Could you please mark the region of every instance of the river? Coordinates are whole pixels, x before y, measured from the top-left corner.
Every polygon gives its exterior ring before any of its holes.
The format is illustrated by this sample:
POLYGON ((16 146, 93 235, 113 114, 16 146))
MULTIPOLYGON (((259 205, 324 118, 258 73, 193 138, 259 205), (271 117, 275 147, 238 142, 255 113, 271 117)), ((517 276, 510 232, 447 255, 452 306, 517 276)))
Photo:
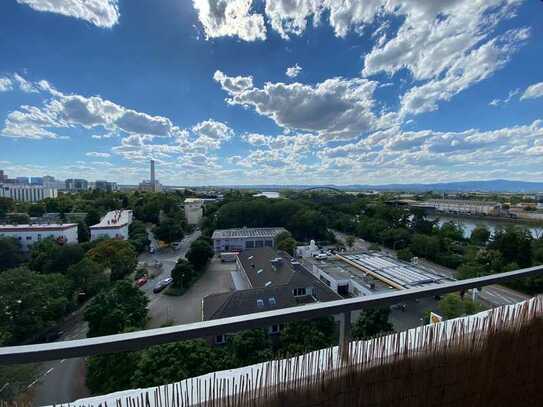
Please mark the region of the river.
POLYGON ((448 215, 441 215, 433 214, 428 216, 429 219, 439 219, 439 225, 451 221, 461 225, 464 228, 464 237, 470 237, 471 233, 476 226, 481 225, 485 226, 493 233, 498 228, 504 228, 508 226, 519 226, 528 229, 534 238, 538 238, 543 236, 543 226, 536 226, 520 222, 504 221, 484 219, 473 219, 448 215))

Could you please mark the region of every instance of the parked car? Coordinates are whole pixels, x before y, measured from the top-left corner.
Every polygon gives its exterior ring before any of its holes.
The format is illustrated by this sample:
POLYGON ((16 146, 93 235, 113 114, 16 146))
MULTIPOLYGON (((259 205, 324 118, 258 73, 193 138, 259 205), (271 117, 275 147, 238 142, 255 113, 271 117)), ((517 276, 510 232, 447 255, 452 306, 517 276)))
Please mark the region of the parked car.
POLYGON ((171 247, 175 250, 177 250, 181 248, 182 242, 173 242, 172 244, 171 242, 171 247))
POLYGON ((155 293, 159 293, 163 290, 173 282, 173 278, 169 277, 170 278, 167 278, 158 282, 153 289, 154 294, 155 293))
POLYGON ((149 279, 145 276, 144 276, 140 278, 136 281, 136 286, 139 287, 140 287, 146 284, 148 280, 149 279))

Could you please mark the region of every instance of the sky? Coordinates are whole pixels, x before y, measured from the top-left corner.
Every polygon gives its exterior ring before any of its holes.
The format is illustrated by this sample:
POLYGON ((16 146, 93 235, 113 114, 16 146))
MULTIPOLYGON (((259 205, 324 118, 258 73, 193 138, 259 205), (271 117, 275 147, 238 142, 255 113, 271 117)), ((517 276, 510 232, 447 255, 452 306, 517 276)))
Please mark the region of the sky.
POLYGON ((52 175, 58 178, 105 179, 131 185, 149 178, 149 159, 156 159, 158 180, 165 185, 300 184, 375 184, 497 179, 543 181, 543 41, 543 1, 521 0, 2 0, 0 6, 0 166, 10 177, 52 175))

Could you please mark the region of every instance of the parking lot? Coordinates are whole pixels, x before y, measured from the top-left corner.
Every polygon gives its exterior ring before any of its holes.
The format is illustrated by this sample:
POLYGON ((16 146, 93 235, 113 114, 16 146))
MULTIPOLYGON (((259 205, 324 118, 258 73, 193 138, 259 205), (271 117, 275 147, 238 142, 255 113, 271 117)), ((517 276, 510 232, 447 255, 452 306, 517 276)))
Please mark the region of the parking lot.
MULTIPOLYGON (((205 296, 216 293, 232 291, 234 288, 231 276, 231 272, 235 270, 235 263, 221 263, 219 259, 215 257, 211 260, 205 273, 196 282, 190 289, 181 296, 171 296, 167 295, 163 292, 156 294, 151 291, 158 280, 151 281, 142 288, 146 293, 150 301, 149 306, 149 313, 150 321, 147 328, 156 328, 166 323, 181 324, 201 321, 202 317, 202 300, 205 296)), ((169 273, 162 273, 161 278, 169 277, 169 273)))

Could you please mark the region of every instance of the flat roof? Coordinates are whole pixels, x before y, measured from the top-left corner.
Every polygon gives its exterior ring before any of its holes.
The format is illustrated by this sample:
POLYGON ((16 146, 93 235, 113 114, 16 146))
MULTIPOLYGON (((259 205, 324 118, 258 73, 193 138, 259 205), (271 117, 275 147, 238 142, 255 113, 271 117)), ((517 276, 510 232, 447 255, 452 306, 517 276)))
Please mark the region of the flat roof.
POLYGON ((389 281, 404 288, 408 288, 437 283, 443 279, 438 275, 417 267, 406 262, 401 261, 389 256, 378 253, 358 253, 356 254, 342 254, 338 255, 339 260, 347 261, 364 270, 374 274, 379 277, 383 278, 384 281, 389 281))
POLYGON ((245 228, 225 229, 215 230, 212 236, 212 239, 235 238, 274 238, 281 233, 286 232, 286 229, 282 227, 271 227, 267 228, 245 228))
POLYGON ((314 258, 310 258, 302 259, 302 262, 317 266, 321 271, 327 274, 336 280, 353 280, 365 289, 363 294, 368 295, 394 290, 396 290, 383 282, 353 266, 335 257, 331 256, 324 260, 318 260, 314 258))
POLYGON ((64 230, 72 228, 77 227, 77 223, 67 223, 63 224, 31 224, 9 225, 0 225, 0 232, 13 232, 20 231, 18 232, 29 231, 35 231, 42 230, 40 231, 64 230))
POLYGON ((129 224, 130 219, 129 218, 129 214, 133 211, 127 210, 114 210, 116 211, 111 211, 106 214, 101 220, 98 224, 90 226, 90 229, 105 229, 120 228, 125 226, 129 224))

